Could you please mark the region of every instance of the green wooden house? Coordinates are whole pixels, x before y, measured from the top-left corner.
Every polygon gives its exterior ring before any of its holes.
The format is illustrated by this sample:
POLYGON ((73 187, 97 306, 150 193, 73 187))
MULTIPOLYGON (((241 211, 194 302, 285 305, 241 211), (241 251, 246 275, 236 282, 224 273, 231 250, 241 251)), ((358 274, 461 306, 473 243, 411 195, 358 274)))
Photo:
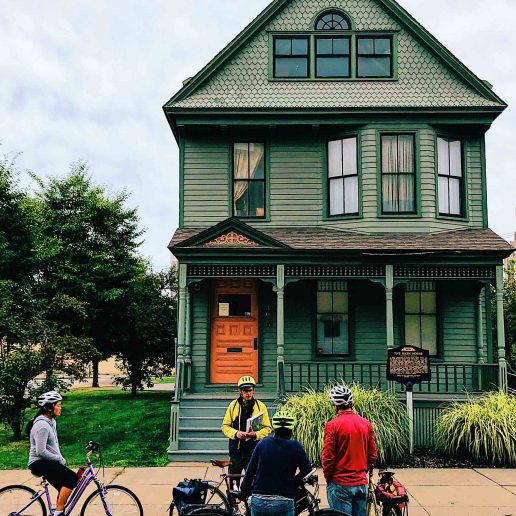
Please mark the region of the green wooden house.
POLYGON ((485 132, 506 106, 487 81, 480 80, 393 0, 275 0, 167 103, 163 108, 180 150, 180 224, 169 246, 179 263, 179 313, 176 398, 172 401, 170 460, 191 460, 226 455, 227 443, 219 429, 222 416, 240 375, 251 374, 257 378, 260 398, 268 402, 309 386, 319 388, 337 379, 401 391, 386 381, 387 349, 406 343, 429 349, 431 356, 432 380, 415 388, 417 444, 430 443, 432 422, 442 402, 506 385, 503 315, 503 259, 512 252, 511 246, 487 227, 485 132))

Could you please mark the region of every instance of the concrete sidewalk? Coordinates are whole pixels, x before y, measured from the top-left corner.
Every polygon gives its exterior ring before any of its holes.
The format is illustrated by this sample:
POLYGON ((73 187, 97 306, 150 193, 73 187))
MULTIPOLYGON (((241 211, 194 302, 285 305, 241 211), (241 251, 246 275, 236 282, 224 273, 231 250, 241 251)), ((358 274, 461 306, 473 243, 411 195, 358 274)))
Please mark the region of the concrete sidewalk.
MULTIPOLYGON (((409 516, 516 516, 516 469, 398 469, 396 478, 407 487, 410 497, 409 516)), ((185 478, 197 478, 217 480, 221 470, 205 463, 174 463, 167 467, 157 468, 106 468, 103 482, 120 484, 132 489, 138 496, 143 504, 146 516, 165 516, 171 497, 172 487, 185 478)), ((26 471, 0 471, 0 486, 16 483, 20 483, 38 488, 38 480, 26 471)), ((321 471, 320 474, 322 507, 327 507, 324 479, 321 471)))

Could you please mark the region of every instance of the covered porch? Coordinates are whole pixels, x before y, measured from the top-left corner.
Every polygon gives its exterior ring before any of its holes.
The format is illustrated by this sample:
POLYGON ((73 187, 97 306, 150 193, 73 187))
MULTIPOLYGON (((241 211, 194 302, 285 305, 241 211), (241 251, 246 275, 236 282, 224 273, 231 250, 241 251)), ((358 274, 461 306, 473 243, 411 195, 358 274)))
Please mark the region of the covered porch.
POLYGON ((440 399, 507 387, 507 371, 505 362, 502 297, 503 273, 500 265, 462 265, 428 264, 396 265, 391 263, 363 265, 289 265, 283 264, 251 265, 199 265, 181 263, 180 270, 179 312, 180 330, 178 339, 176 399, 184 394, 228 392, 233 390, 237 376, 252 373, 257 375, 261 390, 279 397, 311 387, 319 390, 329 383, 344 380, 382 389, 400 389, 386 380, 387 349, 412 342, 413 328, 407 321, 407 293, 423 288, 436 293, 435 313, 421 315, 419 329, 423 334, 423 318, 435 320, 436 346, 431 365, 432 380, 415 387, 415 392, 427 399, 440 399), (218 317, 218 289, 222 285, 244 285, 256 285, 256 312, 242 319, 255 319, 257 332, 251 343, 257 357, 257 370, 238 370, 240 357, 248 350, 238 338, 221 350, 228 355, 222 366, 232 373, 213 383, 211 371, 215 366, 213 341, 215 325, 225 317, 236 325, 240 319, 229 314, 218 317), (329 285, 346 292, 346 312, 328 326, 327 314, 319 314, 318 295, 329 285), (327 350, 327 334, 342 334, 346 332, 345 349, 327 350), (497 333, 497 346, 493 346, 493 330, 497 333), (494 302, 496 318, 491 317, 494 302))

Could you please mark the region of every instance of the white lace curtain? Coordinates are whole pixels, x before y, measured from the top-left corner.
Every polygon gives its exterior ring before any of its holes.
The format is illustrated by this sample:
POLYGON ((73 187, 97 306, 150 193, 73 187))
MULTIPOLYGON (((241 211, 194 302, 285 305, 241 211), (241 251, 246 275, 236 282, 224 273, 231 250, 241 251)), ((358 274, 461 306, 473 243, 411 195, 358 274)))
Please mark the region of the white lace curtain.
POLYGON ((414 154, 414 140, 412 135, 384 135, 382 138, 382 178, 383 212, 415 212, 415 185, 414 154))
POLYGON ((246 193, 249 187, 248 179, 253 179, 258 170, 264 154, 264 148, 263 144, 244 143, 236 143, 234 146, 234 200, 235 214, 237 211, 237 204, 246 193))

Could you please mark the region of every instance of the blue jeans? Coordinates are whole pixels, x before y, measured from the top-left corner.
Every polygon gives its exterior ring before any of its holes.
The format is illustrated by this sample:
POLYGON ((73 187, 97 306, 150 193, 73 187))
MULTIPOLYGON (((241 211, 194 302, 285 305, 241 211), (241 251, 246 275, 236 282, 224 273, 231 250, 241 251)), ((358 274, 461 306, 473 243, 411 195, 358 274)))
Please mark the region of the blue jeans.
POLYGON ((252 516, 295 516, 294 507, 294 500, 264 500, 253 496, 251 500, 251 512, 252 516))
POLYGON ((367 485, 353 486, 346 486, 329 483, 327 486, 327 494, 328 502, 331 508, 345 513, 350 516, 366 516, 367 485))

